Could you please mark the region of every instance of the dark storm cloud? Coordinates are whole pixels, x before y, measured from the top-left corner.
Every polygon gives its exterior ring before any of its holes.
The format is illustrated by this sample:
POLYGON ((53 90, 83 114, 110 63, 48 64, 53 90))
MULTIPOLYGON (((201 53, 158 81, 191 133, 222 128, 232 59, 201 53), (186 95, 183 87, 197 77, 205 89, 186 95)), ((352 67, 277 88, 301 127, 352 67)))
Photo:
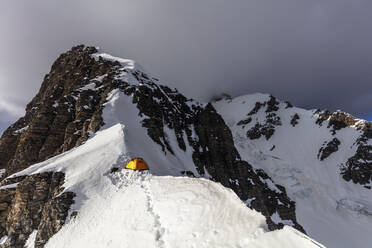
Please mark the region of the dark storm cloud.
MULTIPOLYGON (((197 0, 179 1, 173 0, 71 1, 19 1, 3 0, 0 9, 1 52, 0 63, 0 100, 9 104, 24 106, 38 90, 44 74, 48 72, 51 64, 59 54, 80 43, 102 47, 108 53, 137 60, 151 73, 194 98, 206 100, 215 94, 226 92, 236 95, 258 92, 267 92, 306 108, 320 108, 341 109, 366 118, 371 113, 372 85, 372 28, 372 1, 368 0, 232 0, 197 0)), ((9 118, 2 114, 0 118, 4 120, 9 118)), ((0 104, 0 111, 6 111, 0 104)))

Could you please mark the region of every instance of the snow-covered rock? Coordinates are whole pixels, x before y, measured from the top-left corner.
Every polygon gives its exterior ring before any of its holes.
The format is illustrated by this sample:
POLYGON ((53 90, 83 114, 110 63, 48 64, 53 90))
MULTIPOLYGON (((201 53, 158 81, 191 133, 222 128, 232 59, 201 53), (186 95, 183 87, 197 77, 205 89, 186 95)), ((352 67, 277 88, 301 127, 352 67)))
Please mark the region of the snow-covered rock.
POLYGON ((371 159, 372 155, 371 136, 371 124, 365 121, 359 120, 343 112, 332 113, 325 111, 306 110, 290 106, 285 102, 274 100, 272 96, 263 94, 255 94, 238 97, 230 100, 220 100, 213 104, 217 110, 222 116, 232 131, 235 143, 243 159, 249 162, 256 168, 264 169, 277 184, 284 185, 290 197, 296 202, 296 214, 299 221, 304 227, 308 234, 329 247, 347 248, 351 247, 366 248, 370 247, 372 243, 372 237, 369 232, 372 228, 372 216, 370 211, 372 202, 371 178, 368 177, 372 171, 371 159), (249 132, 258 124, 267 123, 274 115, 279 125, 272 125, 272 132, 269 138, 262 136, 255 138, 249 137, 249 132), (352 172, 354 181, 345 176, 345 168, 349 165, 352 172), (359 157, 359 161, 349 160, 354 157, 359 157), (250 123, 243 121, 250 117, 250 123), (365 153, 357 152, 362 149, 365 153), (355 166, 360 162, 360 167, 355 166))

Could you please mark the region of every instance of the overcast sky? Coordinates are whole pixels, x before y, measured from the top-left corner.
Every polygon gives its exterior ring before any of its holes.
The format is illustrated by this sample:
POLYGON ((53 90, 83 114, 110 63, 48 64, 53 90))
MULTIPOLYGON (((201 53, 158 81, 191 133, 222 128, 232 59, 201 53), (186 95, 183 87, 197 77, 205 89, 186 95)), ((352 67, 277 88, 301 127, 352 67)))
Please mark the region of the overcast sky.
POLYGON ((37 0, 2 0, 0 4, 0 131, 23 114, 23 109, 39 89, 43 76, 48 73, 53 61, 63 52, 78 44, 99 46, 106 52, 122 57, 136 60, 154 76, 194 98, 205 101, 215 94, 226 92, 234 96, 257 92, 270 93, 284 100, 288 100, 298 106, 310 109, 315 108, 341 109, 363 118, 372 119, 372 0, 178 0, 123 0, 119 1, 37 0))

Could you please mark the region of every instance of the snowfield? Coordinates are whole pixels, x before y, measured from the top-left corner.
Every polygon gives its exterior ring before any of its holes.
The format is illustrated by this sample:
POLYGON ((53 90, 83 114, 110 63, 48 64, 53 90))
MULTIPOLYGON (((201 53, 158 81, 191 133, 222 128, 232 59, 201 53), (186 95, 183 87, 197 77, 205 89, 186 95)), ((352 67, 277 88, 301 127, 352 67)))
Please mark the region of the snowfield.
POLYGON ((246 126, 238 125, 239 121, 247 118, 247 114, 254 108, 256 102, 263 102, 268 101, 270 96, 266 94, 254 94, 238 97, 231 100, 222 100, 213 104, 217 110, 223 117, 233 134, 235 144, 243 159, 249 162, 256 168, 264 169, 275 182, 285 187, 290 198, 296 202, 296 215, 299 222, 304 228, 309 236, 330 247, 343 248, 357 247, 362 248, 372 248, 372 191, 352 182, 345 181, 340 174, 340 165, 355 153, 356 149, 354 142, 361 133, 352 127, 342 128, 333 136, 325 123, 321 128, 317 123, 313 111, 294 107, 286 108, 286 103, 280 102, 277 113, 283 125, 276 126, 274 135, 268 140, 264 137, 252 140, 247 137, 247 130, 253 126, 256 121, 262 121, 266 115, 266 107, 262 107, 256 114, 252 115, 253 121, 246 126), (339 150, 321 162, 318 158, 318 153, 321 146, 336 137, 340 140, 339 150), (292 117, 296 112, 299 116, 298 124, 294 127, 290 124, 292 117))
MULTIPOLYGON (((174 174, 176 170, 193 170, 193 163, 190 157, 180 153, 176 156, 165 154, 148 136, 145 129, 141 125, 137 110, 129 97, 114 90, 110 95, 103 114, 106 125, 84 144, 67 152, 32 166, 14 176, 38 173, 49 171, 61 171, 65 173, 65 191, 76 192, 75 202, 72 206, 68 219, 62 229, 49 240, 45 247, 56 248, 93 247, 162 247, 228 247, 303 248, 324 247, 305 235, 290 227, 275 231, 268 231, 264 216, 257 212, 246 207, 233 191, 206 179, 181 177, 174 174), (143 157, 149 165, 150 172, 137 172, 124 169, 125 163, 133 156, 143 157), (117 172, 112 172, 112 168, 118 168, 117 172)), ((34 232, 26 243, 28 248, 33 248, 34 232)))

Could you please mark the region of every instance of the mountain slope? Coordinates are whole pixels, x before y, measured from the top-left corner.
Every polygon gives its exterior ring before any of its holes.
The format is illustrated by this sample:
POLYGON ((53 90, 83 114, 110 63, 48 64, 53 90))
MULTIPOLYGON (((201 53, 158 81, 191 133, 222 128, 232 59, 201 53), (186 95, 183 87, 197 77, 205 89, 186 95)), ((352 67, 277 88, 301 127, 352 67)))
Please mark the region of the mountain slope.
POLYGON ((124 123, 127 127, 130 144, 126 147, 132 156, 151 157, 153 166, 150 171, 156 175, 188 175, 194 177, 203 177, 220 183, 224 186, 232 189, 246 205, 262 213, 265 217, 270 231, 289 225, 305 232, 296 219, 295 204, 287 195, 284 187, 278 185, 262 170, 256 170, 248 163, 242 159, 235 146, 231 132, 224 121, 211 104, 199 103, 185 97, 181 93, 160 84, 157 79, 150 77, 134 62, 102 53, 91 47, 78 46, 60 56, 52 66, 50 73, 46 76, 39 92, 27 107, 26 115, 8 128, 0 140, 1 167, 4 179, 0 184, 0 203, 4 205, 0 210, 0 234, 8 236, 8 246, 22 246, 34 229, 38 230, 36 238, 42 247, 50 237, 60 230, 66 218, 66 210, 70 205, 75 193, 72 191, 61 200, 60 193, 63 189, 64 174, 51 173, 34 176, 7 177, 36 163, 70 150, 82 144, 97 131, 105 129, 118 123, 124 123), (40 199, 36 208, 32 199, 35 193, 40 199), (52 210, 59 204, 63 205, 59 213, 52 210), (45 191, 39 191, 41 185, 48 185, 49 189, 45 191), (32 192, 28 191, 26 185, 31 185, 32 192), (158 154, 164 154, 168 163, 158 154), (40 213, 45 217, 39 218, 40 213))
MULTIPOLYGON (((220 185, 205 179, 165 176, 156 176, 146 172, 137 172, 123 169, 123 161, 132 154, 126 150, 131 143, 130 130, 126 125, 117 124, 98 133, 83 145, 70 151, 33 166, 13 176, 40 174, 50 171, 60 171, 66 174, 64 186, 65 191, 76 192, 75 202, 71 207, 67 221, 60 231, 49 240, 45 247, 203 247, 271 247, 274 243, 276 247, 323 247, 291 227, 287 227, 279 231, 269 232, 264 218, 261 214, 246 207, 233 192, 220 185), (111 172, 112 167, 120 167, 119 171, 111 172)), ((159 157, 163 157, 163 163, 169 163, 163 154, 152 154, 147 157, 151 168, 161 169, 162 165, 154 163, 159 157)), ((28 242, 31 248, 34 240, 38 245, 38 234, 30 235, 28 242)))
POLYGON ((355 247, 368 248, 372 242, 370 231, 372 227, 372 193, 371 188, 372 156, 371 123, 357 119, 341 111, 333 113, 317 110, 309 111, 294 107, 288 103, 279 101, 270 95, 256 94, 243 96, 230 100, 226 99, 213 103, 217 110, 223 117, 232 131, 235 143, 243 159, 249 162, 256 168, 264 169, 277 183, 284 185, 289 195, 296 203, 296 212, 298 219, 310 236, 331 247, 355 247))
POLYGON ((284 247, 312 247, 317 244, 293 228, 310 235, 331 247, 366 247, 371 215, 371 124, 341 112, 309 111, 296 108, 269 95, 256 94, 210 103, 201 103, 187 98, 177 91, 161 84, 158 79, 152 77, 133 61, 114 57, 91 47, 77 46, 60 56, 44 79, 40 91, 26 108, 26 115, 6 130, 0 140, 0 223, 1 247, 38 247, 80 246, 93 240, 102 247, 132 241, 131 237, 141 234, 145 237, 137 242, 148 242, 156 247, 173 246, 177 240, 183 240, 185 246, 235 246, 272 247, 273 242, 284 247), (123 167, 131 157, 143 157, 150 166, 150 174, 126 173, 123 167), (193 235, 188 231, 190 226, 201 231, 193 235), (222 240, 222 228, 231 239, 222 240), (206 219, 196 220, 197 216, 205 215, 206 219), (70 242, 66 237, 76 235, 70 242), (185 225, 178 226, 177 221, 182 221, 185 225), (113 223, 111 229, 107 222, 113 223))

